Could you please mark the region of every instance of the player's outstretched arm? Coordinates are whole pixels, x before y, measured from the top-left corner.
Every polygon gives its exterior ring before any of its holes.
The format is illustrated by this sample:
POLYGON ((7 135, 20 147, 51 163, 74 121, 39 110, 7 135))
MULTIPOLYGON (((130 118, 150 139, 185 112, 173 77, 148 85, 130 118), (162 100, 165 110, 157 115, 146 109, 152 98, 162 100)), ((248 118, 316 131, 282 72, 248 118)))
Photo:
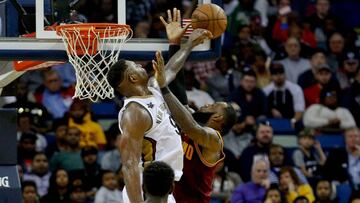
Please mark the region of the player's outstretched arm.
POLYGON ((204 29, 195 29, 189 37, 188 41, 184 44, 182 46, 180 50, 176 52, 177 53, 173 56, 172 56, 168 62, 165 67, 166 75, 165 73, 166 79, 166 85, 168 85, 176 76, 176 75, 183 66, 192 49, 196 46, 202 43, 206 39, 212 38, 212 34, 208 31, 204 29))
POLYGON ((183 132, 185 133, 192 139, 201 146, 207 148, 211 150, 218 151, 222 147, 222 142, 216 131, 212 128, 206 127, 201 126, 195 121, 190 113, 172 93, 168 88, 166 84, 166 79, 165 74, 166 72, 161 62, 161 53, 157 51, 157 61, 153 61, 153 67, 155 71, 155 77, 161 89, 162 94, 165 101, 168 106, 173 118, 183 132))
POLYGON ((143 202, 140 179, 139 162, 141 156, 142 144, 144 134, 150 127, 152 122, 148 112, 144 108, 139 105, 135 103, 130 103, 125 111, 121 120, 121 125, 122 133, 119 145, 118 146, 120 153, 123 165, 122 170, 126 187, 127 192, 130 202, 135 203, 139 203, 143 202))

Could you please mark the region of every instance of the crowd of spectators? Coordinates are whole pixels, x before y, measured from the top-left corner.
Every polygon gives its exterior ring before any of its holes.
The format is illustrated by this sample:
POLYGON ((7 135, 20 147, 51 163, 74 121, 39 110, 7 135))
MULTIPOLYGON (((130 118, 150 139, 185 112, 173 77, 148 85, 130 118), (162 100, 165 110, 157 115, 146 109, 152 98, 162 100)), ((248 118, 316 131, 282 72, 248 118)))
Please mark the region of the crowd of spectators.
MULTIPOLYGON (((239 120, 227 134, 223 135, 226 158, 218 169, 214 182, 213 202, 240 202, 291 203, 303 202, 336 203, 342 195, 335 189, 340 185, 348 185, 353 199, 359 201, 360 181, 360 122, 360 82, 359 53, 353 28, 345 27, 340 17, 332 12, 330 0, 305 1, 301 8, 293 5, 299 1, 283 0, 223 0, 223 6, 228 17, 228 27, 222 39, 223 53, 217 61, 189 62, 185 65, 186 88, 190 106, 195 110, 200 106, 217 101, 229 101, 238 104, 239 120), (298 143, 296 149, 289 149, 274 142, 274 130, 267 119, 286 119, 294 130, 298 143), (344 137, 346 147, 323 149, 316 137, 322 134, 336 134, 344 137)), ((14 102, 6 104, 5 108, 18 108, 18 167, 22 174, 21 178, 24 202, 80 203, 121 202, 121 192, 124 184, 121 172, 121 158, 116 147, 116 138, 119 133, 116 120, 111 128, 99 125, 88 101, 72 99, 75 79, 71 71, 72 67, 67 64, 27 74, 18 81, 18 91, 14 102)), ((127 0, 127 23, 133 27, 135 37, 143 38, 166 37, 165 31, 158 19, 160 15, 164 16, 167 8, 177 7, 183 11, 185 18, 189 18, 193 7, 196 3, 189 1, 165 1, 127 0)), ((72 9, 77 9, 77 20, 93 22, 116 22, 117 11, 115 1, 107 0, 78 1, 72 9)), ((56 8, 62 8, 59 2, 56 8)))

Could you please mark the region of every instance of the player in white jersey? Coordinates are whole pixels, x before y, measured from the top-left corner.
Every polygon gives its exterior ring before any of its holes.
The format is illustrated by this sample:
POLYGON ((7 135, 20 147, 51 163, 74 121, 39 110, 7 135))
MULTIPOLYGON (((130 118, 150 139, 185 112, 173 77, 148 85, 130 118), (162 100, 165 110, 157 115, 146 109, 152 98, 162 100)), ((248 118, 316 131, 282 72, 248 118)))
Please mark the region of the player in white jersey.
MULTIPOLYGON (((171 119, 161 94, 157 88, 156 80, 148 75, 146 71, 139 64, 135 64, 133 61, 119 60, 110 69, 107 77, 108 81, 113 88, 121 94, 126 97, 125 103, 119 114, 119 126, 121 130, 121 139, 118 147, 121 155, 123 166, 123 171, 125 183, 125 191, 131 203, 139 203, 143 201, 140 179, 141 167, 147 163, 156 160, 164 161, 172 167, 175 172, 175 180, 179 180, 182 174, 183 154, 180 137, 176 126, 171 119)), ((166 83, 169 84, 175 77, 177 73, 182 67, 185 61, 193 48, 208 38, 212 37, 209 31, 202 29, 197 29, 190 35, 188 40, 181 48, 169 61, 165 66, 166 76, 166 83)), ((180 13, 174 11, 173 19, 169 14, 169 25, 174 21, 178 25, 170 26, 166 26, 167 32, 178 32, 179 36, 186 30, 179 28, 180 13)), ((153 60, 153 66, 164 63, 161 53, 157 51, 156 56, 156 61, 153 60)))

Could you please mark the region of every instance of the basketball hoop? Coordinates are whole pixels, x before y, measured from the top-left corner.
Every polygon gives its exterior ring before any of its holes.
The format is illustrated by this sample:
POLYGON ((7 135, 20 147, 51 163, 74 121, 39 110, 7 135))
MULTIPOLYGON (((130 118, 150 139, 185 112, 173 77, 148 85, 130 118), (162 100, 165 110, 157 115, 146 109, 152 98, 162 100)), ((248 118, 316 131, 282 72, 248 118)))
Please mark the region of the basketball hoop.
POLYGON ((113 89, 107 81, 106 76, 111 65, 117 61, 120 51, 125 43, 132 38, 133 33, 129 25, 102 23, 85 23, 83 24, 69 24, 61 25, 56 27, 56 33, 61 36, 65 45, 69 61, 75 67, 76 81, 75 94, 73 98, 85 99, 89 99, 95 102, 101 99, 110 98, 114 97, 113 89))

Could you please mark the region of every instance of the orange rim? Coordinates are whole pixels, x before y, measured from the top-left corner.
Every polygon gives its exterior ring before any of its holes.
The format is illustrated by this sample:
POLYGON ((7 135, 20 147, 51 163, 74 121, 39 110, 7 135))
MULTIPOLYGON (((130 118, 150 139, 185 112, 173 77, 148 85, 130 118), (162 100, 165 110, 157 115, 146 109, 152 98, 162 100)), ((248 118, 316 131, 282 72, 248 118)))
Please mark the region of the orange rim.
MULTIPOLYGON (((110 37, 108 36, 103 33, 105 33, 105 31, 110 29, 111 30, 124 29, 131 30, 130 26, 125 24, 105 23, 84 23, 82 24, 68 24, 60 25, 56 27, 56 31, 57 35, 62 35, 61 32, 62 30, 66 30, 69 32, 74 32, 76 28, 77 29, 80 29, 80 33, 83 34, 87 34, 89 30, 89 29, 93 28, 95 33, 103 34, 101 37, 110 37)), ((111 36, 111 37, 115 36, 119 36, 122 34, 118 33, 120 34, 115 34, 111 36)), ((87 37, 89 36, 83 35, 87 37)))

